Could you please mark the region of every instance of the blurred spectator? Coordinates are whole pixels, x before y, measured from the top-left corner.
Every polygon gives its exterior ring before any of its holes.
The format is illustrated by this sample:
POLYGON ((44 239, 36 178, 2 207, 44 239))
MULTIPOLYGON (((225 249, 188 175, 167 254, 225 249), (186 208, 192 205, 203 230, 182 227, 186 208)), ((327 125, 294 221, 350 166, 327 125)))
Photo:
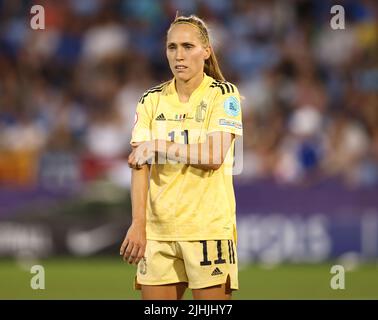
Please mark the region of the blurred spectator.
POLYGON ((367 158, 369 145, 369 139, 364 129, 354 120, 344 113, 338 113, 330 119, 327 130, 327 139, 325 140, 327 157, 324 162, 324 167, 326 174, 333 175, 341 175, 350 183, 361 184, 364 177, 360 176, 362 167, 364 162, 367 158))
POLYGON ((0 7, 0 185, 32 186, 39 183, 50 187, 75 185, 95 179, 108 179, 121 186, 128 187, 130 173, 126 163, 136 104, 145 90, 172 77, 164 56, 166 30, 178 10, 180 14, 197 13, 208 22, 223 71, 227 79, 238 86, 242 96, 244 131, 244 170, 236 179, 240 184, 263 178, 272 178, 282 183, 310 183, 329 178, 340 178, 349 186, 378 186, 378 114, 377 1, 343 1, 346 13, 346 30, 334 30, 329 27, 331 1, 300 0, 286 1, 211 0, 205 1, 101 0, 39 1, 46 11, 46 30, 34 31, 29 26, 31 1, 2 0, 0 7))

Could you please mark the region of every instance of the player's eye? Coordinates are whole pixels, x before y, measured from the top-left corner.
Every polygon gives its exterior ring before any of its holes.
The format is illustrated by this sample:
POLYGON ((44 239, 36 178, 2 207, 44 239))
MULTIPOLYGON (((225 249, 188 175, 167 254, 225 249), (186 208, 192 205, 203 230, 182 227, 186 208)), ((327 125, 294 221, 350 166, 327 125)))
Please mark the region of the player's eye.
POLYGON ((169 46, 168 44, 168 49, 171 50, 172 50, 176 48, 176 46, 172 44, 170 44, 169 46))

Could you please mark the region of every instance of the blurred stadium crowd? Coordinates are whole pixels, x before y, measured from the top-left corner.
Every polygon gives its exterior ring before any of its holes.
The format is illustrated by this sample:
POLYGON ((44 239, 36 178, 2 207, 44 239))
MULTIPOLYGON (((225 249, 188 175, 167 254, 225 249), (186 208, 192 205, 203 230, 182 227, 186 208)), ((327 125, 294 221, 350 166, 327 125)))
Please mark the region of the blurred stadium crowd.
POLYGON ((297 184, 337 178, 352 186, 378 186, 378 69, 377 24, 378 6, 375 0, 353 1, 337 1, 345 7, 346 30, 333 30, 330 26, 330 9, 335 1, 279 1, 217 0, 197 1, 175 0, 90 0, 44 1, 0 0, 0 185, 28 186, 33 185, 66 186, 104 177, 127 188, 130 175, 126 160, 130 151, 129 142, 137 102, 145 90, 171 77, 165 54, 165 34, 178 9, 180 14, 197 14, 208 23, 221 67, 228 81, 237 84, 243 97, 244 149, 243 173, 235 178, 241 184, 264 178, 273 179, 281 183, 297 184), (33 4, 44 5, 46 17, 46 29, 35 31, 30 28, 30 9, 33 4))

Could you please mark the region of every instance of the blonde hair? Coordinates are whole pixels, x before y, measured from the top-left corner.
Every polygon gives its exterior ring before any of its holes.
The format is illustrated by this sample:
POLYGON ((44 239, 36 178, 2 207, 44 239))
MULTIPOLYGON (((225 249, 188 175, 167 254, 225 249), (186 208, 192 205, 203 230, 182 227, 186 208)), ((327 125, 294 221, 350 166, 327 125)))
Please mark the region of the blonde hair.
POLYGON ((201 41, 204 47, 210 47, 210 57, 205 60, 204 71, 206 74, 212 77, 217 80, 226 81, 221 71, 214 51, 210 43, 209 34, 208 29, 204 21, 198 17, 194 15, 186 16, 180 16, 176 13, 175 20, 171 24, 169 28, 167 34, 174 25, 181 24, 187 24, 192 26, 198 29, 200 36, 201 41))

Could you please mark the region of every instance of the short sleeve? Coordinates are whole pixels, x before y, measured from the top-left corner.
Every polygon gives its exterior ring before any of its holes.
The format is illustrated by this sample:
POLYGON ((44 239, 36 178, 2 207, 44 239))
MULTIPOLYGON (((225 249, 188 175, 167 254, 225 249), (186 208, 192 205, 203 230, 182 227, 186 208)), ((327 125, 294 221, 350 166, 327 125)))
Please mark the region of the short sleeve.
POLYGON ((233 90, 230 92, 223 93, 223 91, 219 91, 217 95, 214 100, 214 102, 210 116, 208 129, 208 133, 217 131, 221 131, 235 134, 236 135, 242 136, 242 116, 239 92, 235 86, 228 84, 228 86, 232 86, 233 90))
POLYGON ((139 102, 136 109, 134 121, 134 125, 132 131, 132 135, 130 143, 148 141, 152 140, 151 126, 152 114, 152 107, 150 99, 144 99, 144 102, 139 102))

